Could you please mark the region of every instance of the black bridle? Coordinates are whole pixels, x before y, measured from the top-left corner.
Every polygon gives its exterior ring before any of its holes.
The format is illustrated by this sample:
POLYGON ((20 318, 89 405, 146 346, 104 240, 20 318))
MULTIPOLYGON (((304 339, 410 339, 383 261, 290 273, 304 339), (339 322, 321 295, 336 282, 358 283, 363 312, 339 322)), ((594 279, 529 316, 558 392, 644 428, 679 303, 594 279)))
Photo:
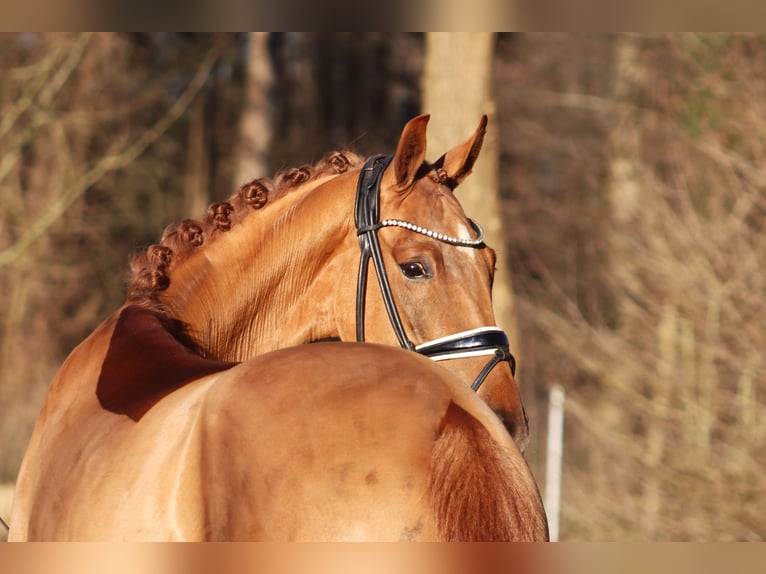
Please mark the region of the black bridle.
POLYGON ((474 247, 483 245, 484 232, 479 225, 471 221, 472 226, 479 236, 473 240, 464 240, 443 235, 400 220, 380 220, 380 186, 383 173, 391 162, 392 156, 377 155, 370 158, 363 167, 358 181, 354 215, 361 253, 358 275, 356 301, 356 341, 365 341, 364 322, 368 268, 371 259, 376 273, 386 310, 395 334, 401 347, 417 352, 435 361, 491 355, 490 359, 474 381, 471 387, 476 392, 493 368, 502 361, 508 361, 512 372, 515 376, 515 360, 509 349, 508 337, 500 328, 492 326, 465 331, 416 345, 407 336, 395 303, 384 265, 377 231, 384 226, 398 226, 421 233, 450 244, 474 247))

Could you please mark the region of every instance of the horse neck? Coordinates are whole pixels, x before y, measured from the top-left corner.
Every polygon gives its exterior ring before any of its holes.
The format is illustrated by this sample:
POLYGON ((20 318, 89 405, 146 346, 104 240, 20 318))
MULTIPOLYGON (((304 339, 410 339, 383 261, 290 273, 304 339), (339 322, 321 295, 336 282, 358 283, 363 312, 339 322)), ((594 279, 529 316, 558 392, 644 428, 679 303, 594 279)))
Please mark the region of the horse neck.
POLYGON ((190 258, 173 273, 170 285, 162 300, 172 318, 185 325, 187 334, 206 356, 217 359, 239 361, 273 350, 331 336, 333 331, 332 292, 317 285, 320 274, 353 238, 353 185, 342 185, 345 174, 326 182, 292 191, 259 212, 252 213, 249 217, 190 258))

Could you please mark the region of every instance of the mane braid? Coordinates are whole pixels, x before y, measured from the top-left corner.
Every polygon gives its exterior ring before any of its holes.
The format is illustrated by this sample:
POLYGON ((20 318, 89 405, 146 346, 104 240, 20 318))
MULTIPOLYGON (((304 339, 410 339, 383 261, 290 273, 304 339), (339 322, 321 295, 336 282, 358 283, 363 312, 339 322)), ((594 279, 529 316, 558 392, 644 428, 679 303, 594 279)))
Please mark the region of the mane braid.
POLYGON ((329 153, 313 166, 305 165, 280 171, 272 178, 259 178, 243 184, 236 193, 224 201, 211 204, 203 217, 197 220, 187 219, 175 226, 170 226, 165 229, 158 244, 151 245, 131 258, 127 292, 127 302, 139 305, 154 311, 161 316, 167 316, 167 311, 159 300, 159 294, 168 288, 171 280, 170 272, 193 252, 213 242, 220 234, 225 233, 245 219, 248 215, 307 183, 322 177, 338 175, 363 164, 363 159, 351 151, 335 151, 329 153))

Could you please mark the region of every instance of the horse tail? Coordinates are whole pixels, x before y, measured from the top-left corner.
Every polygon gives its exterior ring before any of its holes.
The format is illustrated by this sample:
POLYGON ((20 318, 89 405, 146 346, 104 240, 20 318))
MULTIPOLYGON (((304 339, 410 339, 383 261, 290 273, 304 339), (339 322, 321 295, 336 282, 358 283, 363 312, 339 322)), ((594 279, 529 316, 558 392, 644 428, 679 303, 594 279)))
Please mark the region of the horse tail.
POLYGON ((432 471, 428 488, 433 513, 441 538, 446 541, 548 541, 548 525, 539 492, 526 463, 519 451, 501 447, 492 437, 488 430, 472 415, 452 401, 441 423, 440 433, 432 454, 432 471))

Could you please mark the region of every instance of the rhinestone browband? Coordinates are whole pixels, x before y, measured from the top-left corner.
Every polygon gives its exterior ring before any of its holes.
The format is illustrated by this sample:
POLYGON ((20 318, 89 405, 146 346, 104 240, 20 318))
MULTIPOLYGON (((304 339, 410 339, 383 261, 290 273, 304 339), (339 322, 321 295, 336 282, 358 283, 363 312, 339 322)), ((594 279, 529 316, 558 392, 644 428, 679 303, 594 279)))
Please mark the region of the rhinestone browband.
POLYGON ((378 227, 387 227, 392 226, 404 228, 433 238, 445 243, 453 245, 469 247, 477 247, 483 244, 485 239, 485 233, 482 227, 477 223, 469 219, 470 224, 477 233, 477 239, 463 239, 449 236, 402 220, 394 219, 386 219, 379 223, 378 227))

